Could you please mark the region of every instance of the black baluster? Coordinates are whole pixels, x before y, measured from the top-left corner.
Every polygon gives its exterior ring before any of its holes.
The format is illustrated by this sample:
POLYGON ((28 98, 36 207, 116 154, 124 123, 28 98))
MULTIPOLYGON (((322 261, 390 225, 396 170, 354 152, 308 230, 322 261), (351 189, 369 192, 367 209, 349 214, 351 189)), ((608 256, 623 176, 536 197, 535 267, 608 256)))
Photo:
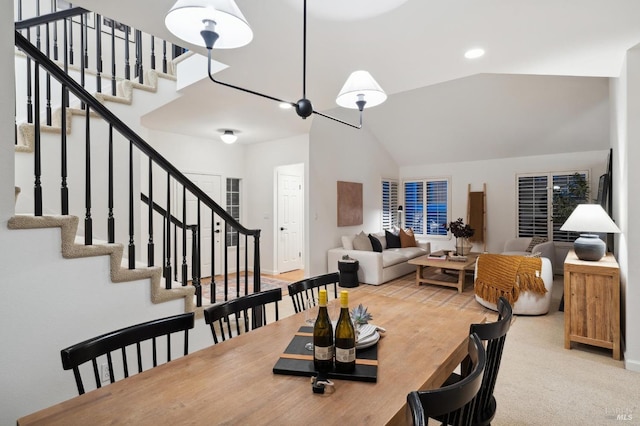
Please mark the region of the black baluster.
POLYGON ((163 73, 167 73, 167 58, 166 54, 167 50, 167 43, 164 39, 162 45, 163 46, 163 50, 162 69, 163 73))
POLYGON ((65 106, 68 102, 68 89, 63 84, 62 89, 61 125, 60 123, 61 129, 61 215, 69 215, 69 201, 67 181, 68 174, 67 151, 67 111, 65 106))
POLYGON ((167 289, 171 289, 171 278, 172 274, 171 257, 171 234, 170 236, 171 228, 170 230, 171 220, 170 214, 171 208, 171 189, 170 191, 171 178, 169 173, 167 173, 167 191, 166 214, 166 243, 165 272, 165 286, 167 289))
POLYGON ((82 36, 84 40, 84 44, 83 44, 82 48, 84 59, 84 67, 82 68, 88 68, 89 59, 88 52, 88 21, 89 17, 88 14, 81 15, 84 17, 82 28, 82 36))
POLYGON ((43 212, 42 199, 41 172, 41 146, 40 115, 40 103, 39 64, 34 61, 34 93, 35 99, 34 122, 34 173, 35 177, 34 186, 34 216, 42 216, 43 212))
MULTIPOLYGON (((39 51, 41 47, 41 29, 39 24, 36 28, 36 47, 37 47, 39 51)), ((36 16, 40 17, 40 0, 36 0, 36 16)))
MULTIPOLYGON (((85 88, 85 71, 86 63, 88 60, 82 52, 85 50, 86 40, 85 30, 86 26, 85 22, 87 18, 86 14, 83 14, 79 17, 81 18, 80 45, 81 52, 80 57, 80 82, 82 87, 85 88)), ((85 105, 84 100, 81 104, 81 109, 85 110, 85 105)))
MULTIPOLYGON (((46 122, 47 126, 51 126, 52 122, 51 97, 51 75, 47 72, 45 81, 46 83, 46 122)), ((46 50, 45 48, 47 58, 50 58, 50 37, 49 24, 47 23, 45 27, 46 29, 46 50)))
POLYGON ((215 214, 212 209, 211 211, 211 257, 210 261, 211 265, 211 278, 210 291, 211 289, 210 298, 210 303, 214 303, 213 299, 214 297, 215 283, 214 285, 215 277, 215 240, 217 231, 215 227, 215 214))
POLYGON ((69 64, 73 65, 74 64, 74 60, 73 39, 73 19, 69 18, 71 25, 70 23, 69 30, 69 64))
MULTIPOLYGON (((241 277, 240 270, 240 255, 239 244, 237 244, 236 251, 236 289, 237 297, 240 297, 240 275, 241 277)), ((246 287, 245 289, 245 294, 247 294, 246 287)))
POLYGON ((113 127, 110 123, 109 127, 108 158, 108 218, 107 222, 108 232, 108 243, 115 243, 115 220, 113 212, 114 204, 114 165, 113 142, 113 127))
MULTIPOLYGON (((53 47, 54 55, 54 60, 57 61, 58 59, 58 42, 57 44, 58 38, 57 40, 58 26, 57 21, 53 21, 54 41, 53 47)), ((51 3, 51 8, 54 13, 57 10, 56 5, 56 0, 52 0, 51 3)))
POLYGON ((259 241, 260 237, 260 230, 256 230, 256 234, 254 236, 254 287, 253 292, 260 292, 260 245, 259 241))
POLYGON ((182 217, 183 224, 182 237, 182 286, 186 286, 188 278, 187 252, 187 239, 186 237, 187 233, 186 210, 186 188, 184 185, 183 188, 182 195, 183 199, 182 208, 183 212, 182 217))
POLYGON ((228 273, 229 275, 228 266, 228 241, 226 237, 228 229, 228 226, 225 219, 224 227, 225 233, 223 237, 224 243, 223 262, 224 260, 224 301, 228 300, 228 273))
MULTIPOLYGON (((68 60, 67 45, 68 41, 67 34, 68 30, 67 19, 64 19, 63 28, 63 68, 65 73, 68 74, 68 60)), ((63 90, 63 94, 64 92, 62 107, 64 109, 69 106, 69 94, 68 90, 65 86, 63 90)), ((64 126, 62 131, 66 132, 66 128, 64 126)))
MULTIPOLYGON (((32 94, 32 72, 31 67, 32 61, 30 57, 27 57, 27 115, 27 119, 28 123, 33 123, 33 115, 32 94)), ((27 38, 30 42, 30 32, 31 34, 30 27, 27 31, 27 38)))
POLYGON ((91 205, 92 200, 91 195, 91 161, 90 154, 91 156, 90 115, 90 109, 88 105, 85 111, 85 210, 86 208, 85 217, 85 245, 92 245, 92 228, 91 205))
POLYGON ((148 189, 148 197, 149 201, 148 206, 148 220, 149 224, 148 229, 149 234, 148 241, 148 267, 154 266, 154 238, 153 215, 153 175, 152 171, 153 163, 151 157, 149 157, 148 168, 149 168, 148 175, 149 186, 148 189))
MULTIPOLYGON (((248 292, 248 234, 244 234, 245 242, 245 260, 244 264, 245 278, 245 294, 249 293, 248 292)), ((238 242, 238 252, 240 248, 239 244, 239 240, 238 242)))
POLYGON ((136 59, 135 74, 138 78, 138 82, 142 84, 144 83, 142 56, 143 53, 142 48, 142 34, 140 30, 135 30, 135 37, 136 55, 136 59))
POLYGON ((192 284, 195 288, 196 300, 196 306, 202 306, 202 290, 199 277, 199 259, 200 255, 198 242, 200 238, 199 225, 199 220, 198 225, 193 227, 192 228, 192 284))
POLYGON ((98 93, 101 93, 101 89, 102 59, 102 47, 101 24, 101 15, 97 14, 96 13, 95 18, 96 50, 96 89, 98 93))
POLYGON ((155 38, 152 34, 151 39, 151 66, 150 66, 152 70, 155 70, 155 38))
POLYGON ((128 257, 128 265, 129 269, 135 269, 135 250, 134 227, 134 170, 133 147, 133 143, 130 139, 129 152, 129 234, 128 257))
MULTIPOLYGON (((194 278, 193 285, 200 289, 201 277, 201 231, 202 227, 201 224, 201 201, 198 197, 197 202, 197 233, 196 246, 197 252, 194 256, 194 259, 192 268, 196 270, 196 273, 194 278)), ((201 295, 198 299, 201 307, 201 295)))
POLYGON ((130 27, 127 26, 125 29, 125 44, 124 48, 125 58, 125 65, 124 72, 125 78, 126 80, 130 80, 130 61, 129 40, 129 35, 130 27))
POLYGON ((174 234, 173 243, 174 244, 173 251, 174 260, 173 264, 177 266, 172 270, 174 271, 174 275, 173 280, 177 282, 178 280, 177 273, 178 275, 178 271, 177 264, 178 266, 177 249, 177 225, 175 222, 173 225, 174 234))
POLYGON ((112 96, 116 96, 117 91, 116 90, 117 86, 116 85, 116 71, 115 48, 115 23, 111 29, 111 47, 112 77, 111 81, 112 91, 112 96))

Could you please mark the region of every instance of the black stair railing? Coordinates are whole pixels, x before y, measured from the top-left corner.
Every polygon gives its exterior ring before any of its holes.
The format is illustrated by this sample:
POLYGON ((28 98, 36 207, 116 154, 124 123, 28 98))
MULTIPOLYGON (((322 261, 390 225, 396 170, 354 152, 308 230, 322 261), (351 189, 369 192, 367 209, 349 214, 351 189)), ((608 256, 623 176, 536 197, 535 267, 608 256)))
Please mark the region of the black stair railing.
MULTIPOLYGON (((67 73, 73 49, 66 43, 75 36, 64 31, 74 16, 86 16, 86 9, 72 8, 16 23, 15 44, 27 56, 28 70, 34 74, 28 85, 32 86, 33 124, 35 134, 34 151, 34 211, 37 216, 46 213, 74 214, 84 218, 85 244, 90 245, 97 238, 126 245, 128 249, 129 268, 135 268, 141 240, 147 243, 147 266, 162 265, 166 287, 170 288, 177 279, 178 255, 182 256, 182 284, 186 282, 187 271, 190 266, 192 284, 199 289, 203 275, 210 277, 211 303, 217 302, 216 286, 223 285, 224 300, 250 292, 249 279, 253 292, 260 291, 260 229, 247 229, 101 103, 67 73), (42 146, 40 112, 51 100, 43 100, 40 91, 41 69, 58 86, 61 130, 59 146, 49 142, 42 146), (43 25, 65 33, 52 38, 63 42, 55 51, 63 50, 64 63, 59 66, 43 52, 27 39, 34 25, 37 29, 43 25), (188 217, 196 216, 196 224, 190 229, 192 242, 189 249, 197 259, 187 257, 186 232, 172 232, 176 217, 181 217, 183 225, 188 217), (72 144, 65 131, 68 120, 84 120, 84 141, 72 144), (148 197, 149 215, 142 214, 142 202, 133 195, 145 186, 148 197), (233 230, 243 237, 233 244, 226 238, 219 238, 220 228, 233 230), (82 118, 72 118, 64 106, 78 104, 84 107, 82 118), (207 242, 210 268, 206 272, 202 270, 203 240, 207 242), (162 255, 155 250, 154 235, 163 234, 162 255), (203 232, 202 218, 205 214, 212 219, 208 235, 203 232), (191 206, 175 200, 195 199, 191 206), (231 245, 235 245, 235 256, 229 256, 231 245), (156 193, 162 194, 159 200, 164 206, 154 200, 156 193), (61 20, 63 25, 46 25, 61 20), (215 259, 219 257, 222 265, 217 267, 215 259), (158 224, 157 215, 162 215, 162 222, 158 224), (145 221, 147 236, 142 235, 145 221), (27 37, 23 36, 18 29, 26 31, 27 37), (177 243, 181 236, 182 248, 177 243), (118 226, 124 220, 127 225, 118 226), (235 286, 231 275, 235 274, 235 286)), ((88 38, 91 33, 83 26, 81 30, 81 81, 85 82, 84 75, 88 38)), ((141 63, 135 67, 142 74, 141 63)))

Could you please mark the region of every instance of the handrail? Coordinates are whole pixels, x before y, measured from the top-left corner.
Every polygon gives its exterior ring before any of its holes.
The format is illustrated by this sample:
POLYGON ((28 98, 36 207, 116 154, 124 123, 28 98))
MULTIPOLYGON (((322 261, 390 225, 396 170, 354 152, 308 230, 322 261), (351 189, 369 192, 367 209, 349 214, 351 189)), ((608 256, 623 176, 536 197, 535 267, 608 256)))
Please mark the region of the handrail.
POLYGON ((80 7, 74 7, 72 8, 54 12, 48 14, 35 17, 15 22, 15 30, 27 29, 31 27, 41 25, 71 17, 80 15, 85 13, 89 13, 90 11, 80 7))
POLYGON ((226 222, 243 234, 259 237, 261 229, 248 229, 242 225, 200 188, 192 182, 172 164, 146 142, 121 120, 88 92, 78 83, 70 77, 50 59, 20 33, 15 30, 15 45, 27 55, 42 64, 44 68, 60 82, 67 86, 79 99, 88 105, 108 122, 142 152, 152 159, 156 164, 170 174, 173 178, 187 189, 226 222))
MULTIPOLYGON (((198 225, 186 225, 181 221, 171 214, 170 217, 170 222, 182 229, 193 229, 198 227, 198 225)), ((167 213, 165 209, 164 209, 159 205, 155 202, 153 202, 153 210, 160 214, 164 217, 166 217, 167 213)), ((141 201, 148 205, 149 203, 149 198, 145 194, 141 193, 141 201)))

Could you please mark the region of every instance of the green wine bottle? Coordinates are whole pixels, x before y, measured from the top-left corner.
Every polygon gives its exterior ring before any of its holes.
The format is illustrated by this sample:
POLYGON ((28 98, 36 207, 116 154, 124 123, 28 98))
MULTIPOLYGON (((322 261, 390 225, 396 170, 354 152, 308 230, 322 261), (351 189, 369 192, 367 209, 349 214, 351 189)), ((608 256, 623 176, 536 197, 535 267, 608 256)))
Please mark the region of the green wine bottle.
POLYGON ((336 372, 347 373, 353 372, 355 368, 356 350, 356 343, 354 326, 350 317, 348 306, 348 291, 341 291, 340 296, 340 301, 341 307, 339 319, 336 325, 335 338, 335 366, 336 372))
POLYGON ((331 370, 333 366, 334 349, 333 332, 333 327, 328 314, 327 305, 327 293, 325 288, 319 291, 319 309, 318 314, 313 331, 313 357, 315 370, 319 372, 327 372, 331 370))

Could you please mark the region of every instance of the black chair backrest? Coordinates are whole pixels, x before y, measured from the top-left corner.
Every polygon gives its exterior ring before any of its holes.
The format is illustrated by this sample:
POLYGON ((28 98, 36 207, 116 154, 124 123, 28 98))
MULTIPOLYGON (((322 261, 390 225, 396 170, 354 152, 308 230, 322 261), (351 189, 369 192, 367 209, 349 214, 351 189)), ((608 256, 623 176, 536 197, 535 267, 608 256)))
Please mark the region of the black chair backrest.
POLYGON ((326 274, 301 280, 288 285, 288 291, 292 301, 294 309, 296 313, 303 311, 308 300, 318 298, 318 289, 323 288, 327 290, 328 299, 331 299, 330 286, 333 283, 333 299, 337 298, 337 284, 339 281, 339 273, 336 272, 326 274))
POLYGON ((275 321, 279 320, 278 302, 282 299, 282 290, 277 288, 261 292, 254 293, 206 308, 204 311, 205 322, 210 325, 213 338, 216 344, 219 342, 218 333, 216 329, 216 324, 219 329, 222 342, 233 335, 231 326, 232 318, 235 322, 235 327, 237 334, 241 334, 241 330, 249 331, 267 324, 267 315, 266 308, 269 303, 274 303, 275 321), (243 329, 240 325, 240 313, 243 317, 243 329), (250 316, 252 318, 250 327, 249 320, 250 316), (226 324, 227 333, 225 335, 225 322, 226 324))
POLYGON ((116 382, 112 352, 120 350, 122 355, 122 362, 123 378, 129 377, 129 359, 127 355, 127 347, 136 343, 136 359, 139 373, 143 371, 143 355, 147 352, 141 348, 140 343, 148 340, 152 340, 152 357, 153 367, 158 366, 158 355, 156 338, 166 335, 166 343, 167 351, 166 362, 171 361, 171 334, 184 330, 184 348, 183 355, 188 355, 188 330, 194 328, 194 313, 192 312, 155 320, 135 325, 92 338, 67 348, 61 351, 62 365, 65 370, 73 369, 74 374, 79 394, 84 394, 85 390, 80 371, 80 366, 91 360, 96 387, 101 388, 101 376, 98 365, 98 358, 105 355, 108 367, 110 384, 116 382))
POLYGON ((476 333, 482 341, 486 341, 487 362, 480 392, 476 400, 476 410, 475 408, 476 423, 485 424, 489 424, 495 414, 496 404, 493 394, 497 378, 500 365, 507 332, 509 331, 512 320, 512 308, 506 298, 500 297, 497 304, 498 314, 497 322, 476 324, 472 324, 470 328, 470 333, 476 333))
POLYGON ((428 425, 428 418, 437 418, 438 422, 449 425, 472 425, 473 418, 474 400, 481 386, 483 372, 486 364, 486 354, 483 344, 476 334, 472 334, 469 338, 468 352, 472 367, 470 373, 460 381, 453 384, 436 389, 421 391, 414 391, 408 394, 407 401, 413 420, 413 425, 428 425))

